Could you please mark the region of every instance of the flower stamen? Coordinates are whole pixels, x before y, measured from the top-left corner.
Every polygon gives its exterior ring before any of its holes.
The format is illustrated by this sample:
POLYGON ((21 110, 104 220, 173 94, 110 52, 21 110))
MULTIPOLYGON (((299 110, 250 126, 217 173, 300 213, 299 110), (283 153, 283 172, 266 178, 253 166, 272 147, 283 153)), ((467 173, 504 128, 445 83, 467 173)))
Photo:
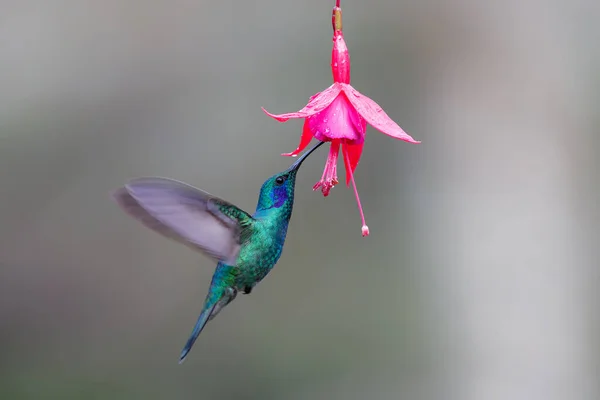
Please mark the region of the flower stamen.
POLYGON ((324 196, 328 196, 330 191, 333 187, 339 183, 337 176, 337 164, 340 142, 340 140, 332 140, 328 156, 323 174, 321 180, 313 186, 313 190, 321 189, 324 196))
MULTIPOLYGON (((366 223, 361 203, 355 182, 354 176, 350 165, 346 165, 347 172, 350 176, 351 181, 358 207, 361 218, 362 226, 361 231, 362 229, 362 236, 365 237, 370 234, 369 229, 366 223)), ((342 150, 344 153, 344 158, 346 163, 348 164, 349 157, 348 153, 347 146, 342 146, 342 150)))

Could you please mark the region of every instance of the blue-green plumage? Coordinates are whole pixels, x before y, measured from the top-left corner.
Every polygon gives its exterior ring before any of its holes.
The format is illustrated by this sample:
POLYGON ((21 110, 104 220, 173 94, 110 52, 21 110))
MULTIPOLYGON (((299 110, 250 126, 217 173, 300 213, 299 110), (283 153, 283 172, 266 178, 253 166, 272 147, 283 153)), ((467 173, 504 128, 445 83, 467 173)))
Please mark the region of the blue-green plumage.
POLYGON ((184 360, 206 323, 213 318, 242 291, 246 294, 269 273, 281 256, 293 207, 296 175, 301 164, 310 153, 324 143, 320 142, 300 157, 289 169, 266 180, 261 188, 255 213, 251 215, 232 204, 183 183, 163 178, 142 178, 131 181, 115 193, 115 198, 125 211, 151 229, 209 255, 218 261, 202 311, 180 356, 180 364, 184 360))

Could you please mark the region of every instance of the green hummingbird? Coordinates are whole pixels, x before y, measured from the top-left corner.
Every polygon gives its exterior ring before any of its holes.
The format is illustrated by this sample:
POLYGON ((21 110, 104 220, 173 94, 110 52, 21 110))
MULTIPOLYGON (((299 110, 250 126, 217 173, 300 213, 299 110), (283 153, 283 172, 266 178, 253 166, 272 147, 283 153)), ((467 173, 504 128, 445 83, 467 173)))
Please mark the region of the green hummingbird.
POLYGON ((201 252, 218 262, 200 315, 181 353, 179 363, 183 362, 206 324, 211 320, 226 306, 235 299, 239 291, 248 294, 270 272, 281 256, 293 207, 296 176, 303 161, 324 142, 319 142, 302 156, 286 170, 267 179, 261 188, 255 213, 251 215, 233 204, 184 183, 166 178, 151 177, 134 179, 115 191, 114 198, 124 211, 152 230, 201 252))

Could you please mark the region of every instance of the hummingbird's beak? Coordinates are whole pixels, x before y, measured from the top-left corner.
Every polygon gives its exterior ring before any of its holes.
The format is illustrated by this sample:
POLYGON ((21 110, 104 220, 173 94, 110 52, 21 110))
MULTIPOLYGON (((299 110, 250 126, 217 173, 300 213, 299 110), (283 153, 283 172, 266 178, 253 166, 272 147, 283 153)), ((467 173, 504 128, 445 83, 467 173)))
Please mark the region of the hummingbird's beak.
POLYGON ((290 167, 286 172, 293 172, 297 171, 305 159, 314 151, 319 147, 325 143, 325 142, 318 141, 320 142, 307 151, 296 160, 290 167))

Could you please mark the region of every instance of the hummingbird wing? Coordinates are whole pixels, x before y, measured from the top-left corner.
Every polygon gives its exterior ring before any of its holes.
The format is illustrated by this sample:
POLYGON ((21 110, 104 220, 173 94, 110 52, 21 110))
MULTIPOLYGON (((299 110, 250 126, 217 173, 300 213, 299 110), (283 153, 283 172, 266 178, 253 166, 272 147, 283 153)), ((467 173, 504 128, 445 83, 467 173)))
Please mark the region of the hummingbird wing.
POLYGON ((194 187, 178 181, 165 178, 151 177, 134 179, 115 191, 114 197, 124 211, 151 229, 167 237, 200 251, 218 261, 222 261, 230 265, 235 265, 240 247, 251 230, 254 219, 251 215, 232 204, 194 187))

